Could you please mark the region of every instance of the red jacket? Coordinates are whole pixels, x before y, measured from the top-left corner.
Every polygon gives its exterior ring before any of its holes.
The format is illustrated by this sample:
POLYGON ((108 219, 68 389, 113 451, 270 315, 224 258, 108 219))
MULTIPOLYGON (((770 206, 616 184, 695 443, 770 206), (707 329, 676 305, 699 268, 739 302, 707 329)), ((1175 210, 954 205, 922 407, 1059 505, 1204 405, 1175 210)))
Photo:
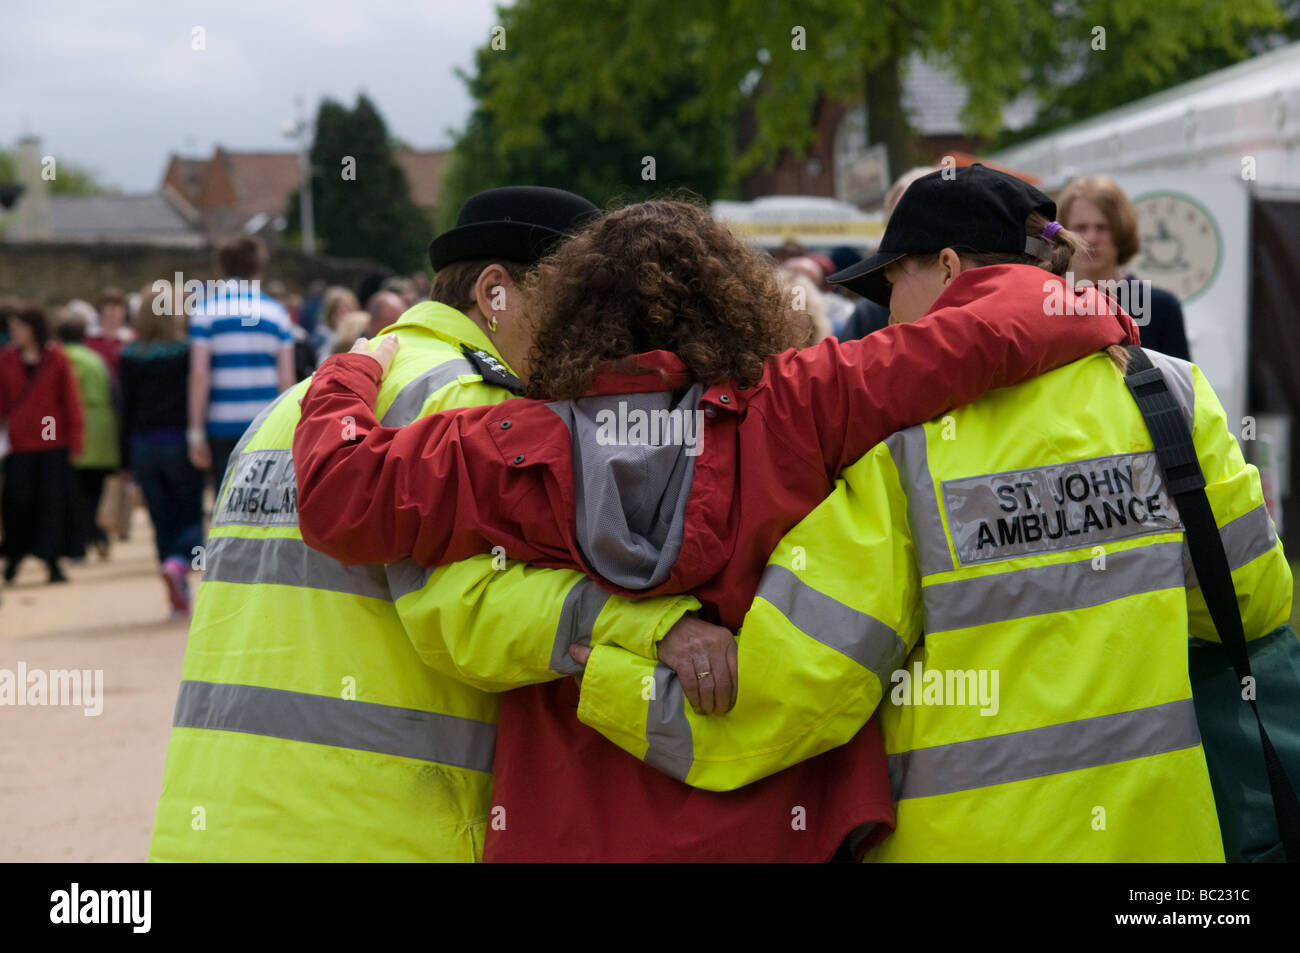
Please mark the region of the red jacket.
MULTIPOLYGON (((667 582, 634 594, 691 591, 705 604, 705 616, 735 630, 753 599, 765 562, 781 537, 828 494, 839 471, 887 435, 1114 343, 1138 343, 1137 331, 1126 315, 1048 317, 1044 310, 1046 273, 1028 266, 995 266, 964 273, 953 282, 924 319, 842 344, 835 340, 770 358, 763 379, 750 390, 719 384, 704 391, 705 431, 686 510, 686 535, 667 582)), ((306 396, 294 443, 300 527, 307 543, 346 563, 380 563, 410 556, 430 567, 503 545, 509 556, 541 565, 591 569, 576 539, 571 436, 562 418, 545 403, 521 400, 434 415, 399 429, 379 427, 372 410, 378 392, 377 363, 345 354, 323 364, 306 396), (341 445, 339 419, 352 415, 359 440, 341 445)), ((693 790, 634 760, 576 719, 577 689, 569 678, 510 692, 504 697, 498 732, 494 805, 506 806, 509 829, 488 832, 486 859, 828 859, 845 834, 864 823, 893 824, 884 754, 874 719, 850 743, 733 793, 693 790), (794 806, 806 807, 807 830, 791 829, 794 806)), ((655 352, 634 358, 640 371, 606 367, 592 392, 621 395, 688 385, 686 369, 673 354, 655 352)))
POLYGON ((18 453, 67 448, 70 457, 80 454, 84 448, 85 431, 81 397, 72 366, 59 345, 52 342, 44 347, 34 378, 30 376, 18 350, 11 345, 0 349, 0 423, 7 422, 12 451, 18 453))
POLYGON ((124 345, 120 338, 86 337, 84 344, 102 357, 108 366, 113 381, 117 381, 119 373, 120 355, 124 345))

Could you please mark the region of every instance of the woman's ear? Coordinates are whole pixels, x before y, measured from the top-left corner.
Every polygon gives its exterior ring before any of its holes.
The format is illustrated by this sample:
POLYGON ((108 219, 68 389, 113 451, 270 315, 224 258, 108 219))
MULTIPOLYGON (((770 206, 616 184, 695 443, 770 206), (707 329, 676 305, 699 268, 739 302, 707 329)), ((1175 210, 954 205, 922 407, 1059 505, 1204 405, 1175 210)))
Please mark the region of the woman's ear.
POLYGON ((485 318, 489 318, 495 313, 502 313, 509 309, 513 303, 512 298, 515 288, 509 272, 499 264, 494 263, 486 267, 480 273, 475 285, 475 299, 480 312, 485 318))
POLYGON ((945 287, 964 270, 962 261, 958 253, 951 248, 943 248, 939 254, 939 264, 943 272, 941 277, 942 285, 945 287))

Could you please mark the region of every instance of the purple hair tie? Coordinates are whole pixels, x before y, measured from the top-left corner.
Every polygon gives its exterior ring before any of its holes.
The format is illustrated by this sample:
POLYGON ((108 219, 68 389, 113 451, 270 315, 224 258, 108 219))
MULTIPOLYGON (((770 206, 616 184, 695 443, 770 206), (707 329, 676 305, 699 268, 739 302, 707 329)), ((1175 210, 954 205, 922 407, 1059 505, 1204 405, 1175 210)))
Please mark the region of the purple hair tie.
POLYGON ((1057 233, 1064 228, 1059 222, 1051 221, 1042 228, 1041 235, 1049 241, 1054 241, 1057 233))

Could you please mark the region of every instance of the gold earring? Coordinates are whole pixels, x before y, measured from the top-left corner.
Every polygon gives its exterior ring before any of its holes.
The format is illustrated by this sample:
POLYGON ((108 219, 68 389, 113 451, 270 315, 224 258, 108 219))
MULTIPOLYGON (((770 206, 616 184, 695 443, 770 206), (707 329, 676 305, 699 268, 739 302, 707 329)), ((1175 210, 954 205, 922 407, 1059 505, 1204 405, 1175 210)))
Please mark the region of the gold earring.
POLYGON ((489 331, 495 333, 498 328, 498 322, 496 316, 496 312, 492 312, 489 318, 489 331))

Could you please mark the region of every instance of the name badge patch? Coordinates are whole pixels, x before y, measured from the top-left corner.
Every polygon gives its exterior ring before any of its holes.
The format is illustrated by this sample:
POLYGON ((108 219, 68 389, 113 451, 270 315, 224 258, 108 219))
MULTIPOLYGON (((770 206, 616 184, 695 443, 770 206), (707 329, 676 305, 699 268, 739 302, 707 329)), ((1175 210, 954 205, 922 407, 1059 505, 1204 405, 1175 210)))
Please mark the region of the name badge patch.
POLYGON ((291 449, 269 449, 242 453, 230 463, 234 470, 225 496, 221 501, 213 518, 213 525, 297 526, 297 489, 291 449))
POLYGON ((941 491, 950 532, 961 566, 1037 553, 1082 548, 1120 539, 1181 530, 1178 512, 1165 491, 1162 475, 1154 451, 1124 454, 942 482, 941 491))

